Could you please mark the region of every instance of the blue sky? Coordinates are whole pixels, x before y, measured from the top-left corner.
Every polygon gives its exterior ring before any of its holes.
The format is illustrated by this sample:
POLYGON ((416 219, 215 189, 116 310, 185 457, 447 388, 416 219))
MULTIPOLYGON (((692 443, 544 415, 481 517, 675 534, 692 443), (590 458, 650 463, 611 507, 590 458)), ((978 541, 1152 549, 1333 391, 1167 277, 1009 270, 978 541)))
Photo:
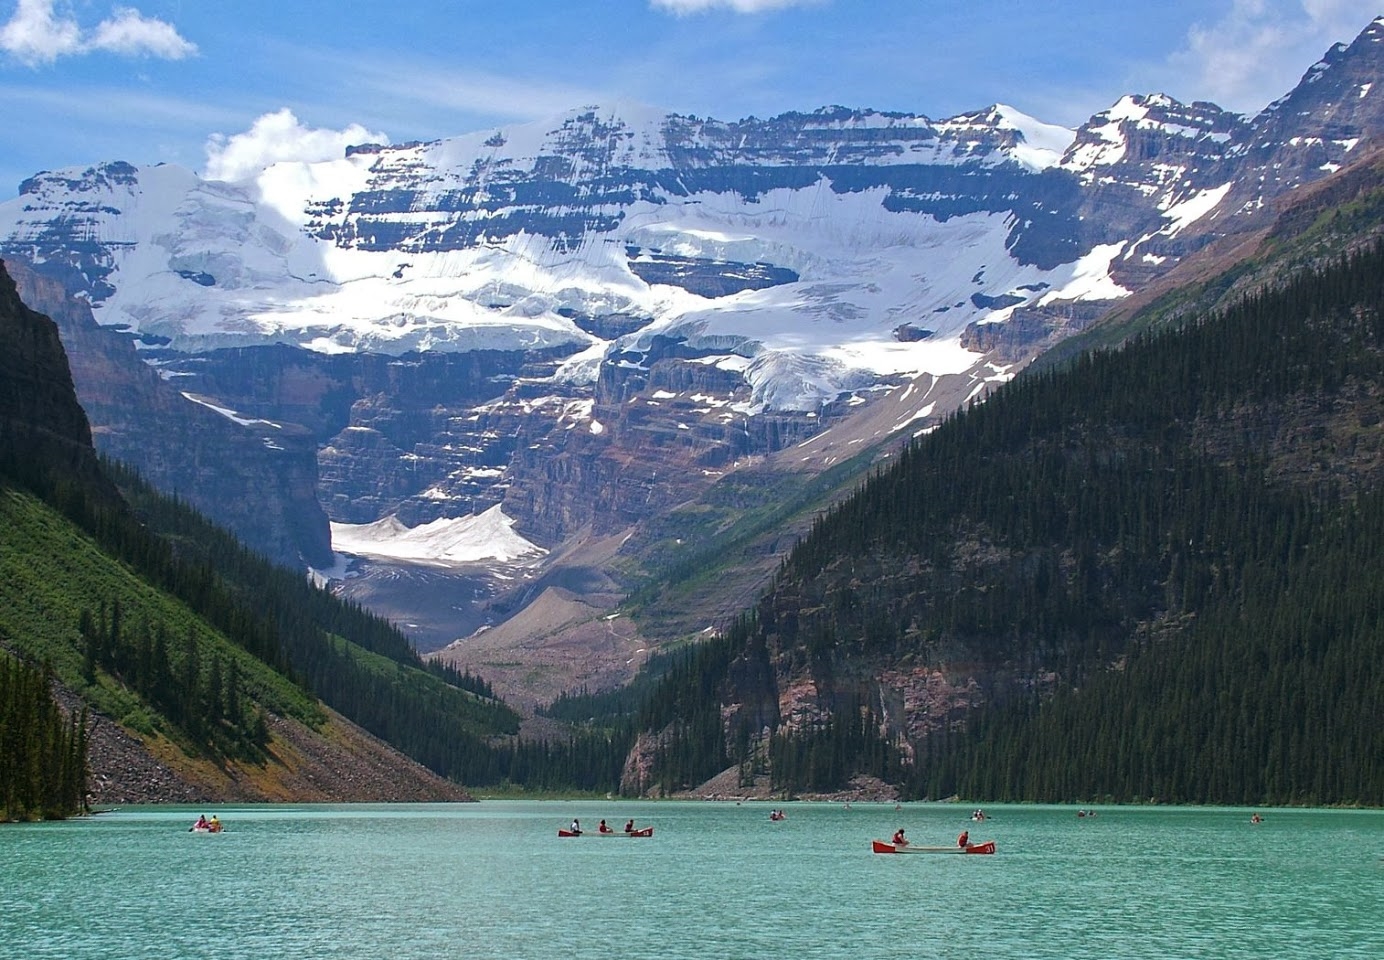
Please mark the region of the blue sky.
POLYGON ((120 158, 136 163, 175 162, 199 171, 234 169, 262 157, 338 155, 341 144, 379 135, 392 141, 439 138, 507 123, 543 118, 586 104, 633 100, 679 112, 730 120, 836 104, 915 112, 939 119, 1002 101, 1047 122, 1075 126, 1125 93, 1161 92, 1253 114, 1289 89, 1333 42, 1352 40, 1384 7, 1384 0, 1159 0, 1138 6, 1101 0, 656 0, 391 0, 387 3, 334 0, 0 0, 0 121, 8 132, 0 163, 0 200, 14 196, 20 180, 38 171, 120 158))

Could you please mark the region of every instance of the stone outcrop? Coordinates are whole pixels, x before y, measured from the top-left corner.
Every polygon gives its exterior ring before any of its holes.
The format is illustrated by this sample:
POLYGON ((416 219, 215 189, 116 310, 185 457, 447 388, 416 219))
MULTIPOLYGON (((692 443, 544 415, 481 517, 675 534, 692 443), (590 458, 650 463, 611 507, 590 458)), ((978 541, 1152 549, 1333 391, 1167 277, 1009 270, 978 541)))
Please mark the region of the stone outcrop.
POLYGON ((86 302, 70 297, 57 282, 37 273, 20 261, 9 264, 24 301, 52 318, 67 349, 71 383, 91 425, 91 438, 99 452, 129 465, 160 490, 180 497, 210 518, 231 530, 248 546, 283 564, 330 566, 330 539, 326 517, 316 499, 316 446, 309 431, 288 421, 256 422, 189 400, 179 379, 165 380, 141 358, 130 338, 97 325, 86 302))
MULTIPOLYGON (((101 714, 88 716, 88 802, 96 809, 126 804, 240 802, 401 802, 468 801, 473 799, 464 787, 434 774, 332 711, 325 727, 317 733, 294 721, 276 717, 269 719, 274 742, 270 749, 272 759, 263 766, 234 762, 218 764, 186 756, 163 740, 144 741, 101 714)), ((60 687, 55 693, 66 712, 80 711, 80 700, 60 687)))
POLYGON ((54 471, 114 496, 114 492, 100 472, 91 445, 91 432, 87 417, 76 401, 66 355, 55 322, 24 304, 9 272, 0 264, 0 389, 0 470, 36 478, 54 471))

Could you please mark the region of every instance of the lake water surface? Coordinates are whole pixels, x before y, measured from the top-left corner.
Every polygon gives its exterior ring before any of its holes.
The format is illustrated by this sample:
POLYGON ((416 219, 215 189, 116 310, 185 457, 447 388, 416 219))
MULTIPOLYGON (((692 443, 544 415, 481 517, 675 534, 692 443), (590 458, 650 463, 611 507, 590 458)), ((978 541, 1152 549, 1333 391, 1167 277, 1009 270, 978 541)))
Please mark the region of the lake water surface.
POLYGON ((1384 811, 1266 810, 1263 824, 1251 825, 1249 809, 1103 807, 1093 819, 1066 807, 993 806, 988 823, 969 823, 969 805, 789 804, 787 821, 772 823, 764 803, 494 801, 475 804, 134 807, 70 822, 0 826, 0 958, 7 960, 368 958, 382 960, 429 958, 957 958, 1384 958, 1384 811), (870 838, 886 838, 901 825, 916 844, 951 844, 962 829, 999 845, 995 856, 889 856, 870 853, 870 838), (619 829, 629 817, 656 829, 651 839, 555 836, 575 816, 591 829, 602 816, 619 829), (227 828, 222 835, 191 835, 186 828, 201 813, 217 813, 227 828))

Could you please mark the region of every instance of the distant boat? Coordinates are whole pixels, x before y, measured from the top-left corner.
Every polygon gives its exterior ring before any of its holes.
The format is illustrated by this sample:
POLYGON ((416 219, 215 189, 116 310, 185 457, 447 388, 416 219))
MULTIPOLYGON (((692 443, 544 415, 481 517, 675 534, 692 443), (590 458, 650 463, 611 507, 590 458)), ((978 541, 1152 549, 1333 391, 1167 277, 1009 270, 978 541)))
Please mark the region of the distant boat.
POLYGON ((906 854, 995 854, 997 845, 993 841, 963 846, 920 846, 911 844, 899 845, 886 841, 875 839, 872 842, 872 851, 876 853, 893 854, 893 853, 906 854))

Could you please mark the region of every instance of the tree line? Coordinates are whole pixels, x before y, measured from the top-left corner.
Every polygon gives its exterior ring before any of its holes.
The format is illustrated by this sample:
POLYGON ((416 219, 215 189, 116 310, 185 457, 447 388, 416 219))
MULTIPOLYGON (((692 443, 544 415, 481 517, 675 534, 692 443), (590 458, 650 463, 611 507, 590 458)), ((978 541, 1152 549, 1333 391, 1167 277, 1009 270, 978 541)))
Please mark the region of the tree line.
POLYGON ((86 711, 66 716, 52 695, 52 669, 36 667, 0 650, 0 820, 53 819, 75 815, 86 810, 87 760, 86 711))
POLYGON ((654 698, 679 707, 665 726, 660 764, 677 769, 676 785, 691 786, 715 764, 768 753, 777 785, 786 790, 837 789, 856 771, 885 776, 915 796, 1042 800, 1147 800, 1237 803, 1384 803, 1384 731, 1363 719, 1381 715, 1384 665, 1384 516, 1380 497, 1384 364, 1384 246, 1376 244, 1175 329, 1142 335, 1120 350, 1085 353, 1067 367, 1022 377, 911 445, 846 501, 819 518, 746 624, 706 673, 674 672, 654 698), (992 679, 973 699, 919 732, 889 725, 873 675, 885 665, 946 669, 957 662, 978 664, 992 679), (709 718, 744 698, 735 677, 768 657, 775 677, 811 676, 829 719, 779 718, 751 735, 709 718))
POLYGON ((98 668, 113 676, 168 719, 187 736, 187 747, 214 757, 232 757, 261 762, 271 738, 264 708, 246 695, 237 659, 218 652, 206 657, 190 624, 181 637, 174 638, 164 621, 125 623, 119 599, 113 599, 94 612, 84 608, 78 617, 83 657, 83 677, 88 685, 96 684, 98 668))

